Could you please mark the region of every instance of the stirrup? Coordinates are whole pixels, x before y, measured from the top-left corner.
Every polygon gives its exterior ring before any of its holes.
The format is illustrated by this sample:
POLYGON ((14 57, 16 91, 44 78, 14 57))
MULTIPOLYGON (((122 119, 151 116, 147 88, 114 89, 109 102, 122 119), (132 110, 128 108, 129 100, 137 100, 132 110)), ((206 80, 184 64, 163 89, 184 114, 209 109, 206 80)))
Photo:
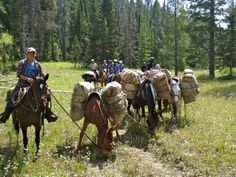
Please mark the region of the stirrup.
POLYGON ((48 122, 55 122, 58 118, 58 116, 57 116, 53 113, 50 111, 49 113, 45 114, 45 118, 46 118, 48 122))

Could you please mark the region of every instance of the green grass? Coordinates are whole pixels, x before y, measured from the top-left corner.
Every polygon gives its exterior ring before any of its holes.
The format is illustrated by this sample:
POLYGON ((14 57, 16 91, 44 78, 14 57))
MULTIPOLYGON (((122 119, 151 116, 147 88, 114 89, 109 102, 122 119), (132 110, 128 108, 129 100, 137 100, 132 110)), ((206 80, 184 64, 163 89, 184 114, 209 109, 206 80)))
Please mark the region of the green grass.
MULTIPOLYGON (((208 175, 212 176, 219 175, 219 176, 232 175, 236 175, 236 108, 236 84, 231 82, 221 82, 216 81, 208 83, 204 83, 200 85, 201 91, 200 95, 197 97, 197 101, 188 105, 187 106, 187 117, 189 124, 180 129, 173 129, 169 134, 162 128, 156 131, 156 137, 154 138, 160 146, 153 144, 150 145, 152 150, 156 153, 157 157, 168 163, 173 163, 183 170, 189 170, 196 175, 208 175)), ((183 116, 181 121, 184 121, 183 116)))
MULTIPOLYGON (((216 79, 212 81, 207 78, 208 71, 195 71, 200 83, 200 93, 197 98, 196 102, 187 105, 187 117, 182 116, 178 123, 179 126, 174 126, 169 114, 165 113, 163 122, 159 129, 155 131, 155 135, 149 135, 145 127, 145 120, 140 125, 128 123, 125 141, 117 144, 116 148, 121 149, 128 146, 147 150, 155 155, 156 158, 164 163, 169 164, 183 171, 186 176, 232 176, 236 175, 236 87, 236 82, 220 80, 216 79)), ((99 150, 94 147, 88 139, 84 137, 82 150, 79 155, 73 154, 74 147, 77 143, 80 131, 55 101, 53 99, 53 110, 60 118, 54 123, 46 123, 45 128, 46 132, 45 136, 41 138, 41 152, 39 156, 35 156, 34 130, 32 126, 28 131, 29 141, 28 154, 24 154, 22 150, 22 136, 20 132, 19 145, 16 142, 16 137, 10 120, 5 124, 0 124, 0 176, 97 176, 97 171, 93 171, 92 166, 110 166, 117 169, 122 176, 137 176, 142 169, 137 169, 137 163, 143 163, 140 160, 134 161, 129 160, 125 153, 115 150, 116 156, 120 156, 112 160, 104 160, 99 150)), ((48 84, 52 90, 59 90, 72 91, 75 84, 82 80, 81 75, 85 70, 79 69, 74 69, 74 64, 70 63, 53 63, 43 63, 44 72, 50 74, 48 84)), ((53 93, 68 112, 70 112, 71 93, 61 93, 55 92, 53 93)), ((6 89, 0 89, 0 110, 4 110, 6 89)), ((96 142, 96 129, 91 124, 86 132, 96 142)), ((101 170, 100 173, 104 176, 115 176, 116 172, 101 170)), ((8 78, 15 79, 15 72, 8 74, 8 78)), ((215 76, 221 76, 218 71, 215 76)), ((78 122, 81 126, 82 121, 78 122)))

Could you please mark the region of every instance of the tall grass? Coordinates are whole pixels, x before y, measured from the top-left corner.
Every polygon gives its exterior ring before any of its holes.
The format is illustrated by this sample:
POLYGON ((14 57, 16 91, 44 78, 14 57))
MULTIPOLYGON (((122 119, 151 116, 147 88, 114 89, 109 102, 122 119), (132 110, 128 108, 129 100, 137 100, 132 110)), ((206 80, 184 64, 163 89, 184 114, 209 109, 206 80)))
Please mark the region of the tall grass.
MULTIPOLYGON (((60 118, 54 123, 46 123, 45 128, 46 132, 45 136, 41 138, 41 152, 39 156, 35 156, 34 130, 32 126, 28 131, 29 141, 28 153, 24 154, 22 150, 22 136, 20 132, 19 145, 16 142, 16 137, 10 120, 5 124, 0 124, 0 176, 107 176, 116 176, 117 173, 121 176, 131 176, 140 174, 149 175, 148 173, 140 173, 142 169, 138 169, 138 163, 142 163, 142 160, 129 160, 128 151, 124 152, 120 150, 128 146, 147 150, 153 153, 158 160, 176 167, 180 170, 187 176, 232 176, 236 175, 236 86, 235 82, 231 81, 208 80, 207 75, 208 71, 196 71, 200 84, 201 91, 197 98, 196 102, 187 105, 187 117, 182 116, 177 127, 171 121, 169 113, 164 113, 163 123, 160 128, 156 130, 154 136, 147 133, 145 121, 141 121, 141 125, 127 123, 127 134, 123 142, 117 144, 115 152, 117 157, 111 160, 105 160, 101 157, 99 149, 98 151, 85 136, 83 140, 84 147, 78 156, 73 151, 78 140, 80 131, 73 123, 67 115, 53 99, 53 110, 60 118), (100 166, 110 166, 111 170, 103 169, 99 170, 100 166), (94 172, 94 166, 99 166, 94 172)), ((75 84, 82 80, 81 75, 84 70, 74 68, 74 64, 70 63, 43 63, 44 72, 50 74, 48 84, 52 90, 59 90, 72 91, 75 84)), ((70 107, 71 93, 53 92, 54 95, 69 113, 70 107)), ((4 110, 6 89, 0 89, 0 110, 4 110)), ((91 125, 86 132, 96 142, 96 131, 95 127, 91 125)), ((15 73, 10 73, 9 78, 15 79, 15 73)), ((79 121, 79 126, 83 121, 79 121)))
POLYGON ((191 171, 191 173, 197 176, 201 175, 220 176, 228 175, 232 176, 236 174, 236 105, 236 83, 231 81, 210 81, 201 83, 200 79, 200 87, 201 91, 196 102, 187 105, 187 115, 186 120, 182 116, 180 121, 184 122, 185 126, 179 129, 173 129, 167 133, 163 127, 156 131, 155 139, 160 145, 151 144, 150 147, 156 154, 158 158, 168 163, 174 164, 182 170, 191 171), (186 121, 191 123, 186 124, 186 121))

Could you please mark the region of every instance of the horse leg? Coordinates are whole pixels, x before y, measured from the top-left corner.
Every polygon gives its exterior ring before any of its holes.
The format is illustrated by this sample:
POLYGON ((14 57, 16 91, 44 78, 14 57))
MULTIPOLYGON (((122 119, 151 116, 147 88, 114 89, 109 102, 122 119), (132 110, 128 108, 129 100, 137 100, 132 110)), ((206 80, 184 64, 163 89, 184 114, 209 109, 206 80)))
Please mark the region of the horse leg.
POLYGON ((145 107, 143 106, 141 107, 142 113, 142 117, 146 118, 145 117, 145 107))
MULTIPOLYGON (((81 146, 83 135, 84 137, 84 133, 87 128, 89 123, 85 121, 84 120, 83 126, 80 133, 80 137, 76 150, 75 151, 77 154, 81 146)), ((85 116, 84 119, 86 119, 85 116)))
POLYGON ((40 140, 40 134, 41 126, 35 126, 35 136, 36 150, 36 154, 37 154, 39 150, 40 140))
POLYGON ((28 138, 27 135, 27 127, 21 127, 22 132, 23 136, 23 137, 24 151, 22 152, 26 153, 27 151, 28 138))
POLYGON ((158 99, 158 111, 161 112, 160 115, 161 118, 163 118, 162 113, 162 100, 160 99, 158 99))

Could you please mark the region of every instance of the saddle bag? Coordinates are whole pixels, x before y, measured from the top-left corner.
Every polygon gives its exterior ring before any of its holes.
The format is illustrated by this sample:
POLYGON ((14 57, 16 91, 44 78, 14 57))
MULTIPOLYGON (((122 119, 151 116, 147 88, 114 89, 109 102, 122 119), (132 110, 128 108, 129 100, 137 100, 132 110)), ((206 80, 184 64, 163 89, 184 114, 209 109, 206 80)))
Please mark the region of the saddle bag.
POLYGON ((88 82, 80 82, 76 84, 75 85, 73 91, 71 102, 71 110, 70 112, 72 119, 76 121, 81 119, 83 116, 83 112, 84 104, 90 92, 94 90, 94 85, 88 82))
POLYGON ((171 90, 169 85, 167 76, 164 72, 160 71, 159 72, 155 74, 153 80, 153 84, 155 88, 157 93, 157 97, 160 99, 168 99, 170 94, 170 92, 171 90))
POLYGON ((195 77, 192 73, 188 73, 186 74, 181 78, 180 83, 181 93, 185 104, 186 104, 196 101, 196 97, 199 92, 199 86, 198 82, 195 77))
POLYGON ((123 72, 123 74, 121 76, 121 83, 123 92, 126 94, 128 99, 133 99, 138 90, 140 83, 141 78, 138 73, 134 71, 129 69, 125 69, 123 72))
POLYGON ((105 102, 106 108, 112 119, 112 120, 115 124, 119 124, 124 118, 127 111, 128 102, 127 101, 126 96, 123 91, 122 92, 121 86, 118 82, 114 81, 106 85, 101 91, 102 98, 103 98, 105 102))

